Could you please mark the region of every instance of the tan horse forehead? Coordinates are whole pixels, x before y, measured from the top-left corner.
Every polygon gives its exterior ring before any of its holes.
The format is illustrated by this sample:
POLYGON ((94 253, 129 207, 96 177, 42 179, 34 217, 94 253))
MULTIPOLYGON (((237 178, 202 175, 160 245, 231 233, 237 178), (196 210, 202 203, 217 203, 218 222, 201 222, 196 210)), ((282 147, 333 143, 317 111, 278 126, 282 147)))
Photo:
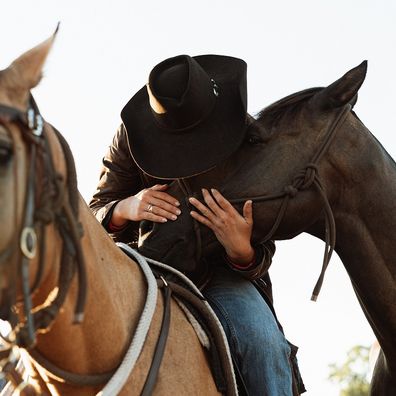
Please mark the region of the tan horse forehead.
POLYGON ((21 86, 17 73, 16 74, 11 66, 7 69, 0 71, 0 104, 19 109, 19 110, 24 111, 27 109, 27 105, 29 96, 29 91, 25 88, 21 86))

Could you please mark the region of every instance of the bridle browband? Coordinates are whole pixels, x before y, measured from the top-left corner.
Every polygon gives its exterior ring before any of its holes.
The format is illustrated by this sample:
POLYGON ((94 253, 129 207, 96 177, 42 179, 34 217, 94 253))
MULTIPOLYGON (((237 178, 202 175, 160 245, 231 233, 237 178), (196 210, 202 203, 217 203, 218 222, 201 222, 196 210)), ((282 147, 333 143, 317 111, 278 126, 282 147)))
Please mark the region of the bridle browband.
MULTIPOLYGON (((62 148, 66 160, 67 174, 67 180, 55 170, 46 129, 49 125, 45 123, 32 96, 30 94, 28 109, 25 113, 18 109, 0 104, 0 125, 17 124, 20 129, 22 137, 29 148, 28 179, 25 200, 23 221, 20 229, 15 231, 20 235, 19 251, 20 263, 15 272, 15 283, 8 286, 7 291, 13 297, 7 301, 10 308, 7 319, 10 323, 12 328, 10 344, 26 348, 34 348, 36 341, 36 331, 47 329, 54 320, 67 295, 74 273, 78 271, 78 293, 75 310, 74 323, 82 323, 86 299, 86 283, 85 264, 81 246, 82 228, 78 221, 78 195, 74 164, 72 160, 70 149, 64 139, 57 130, 53 128, 62 148), (32 295, 39 285, 43 274, 45 246, 45 225, 54 222, 63 241, 63 246, 57 295, 50 303, 32 312, 32 295), (16 296, 16 280, 19 275, 21 279, 25 322, 20 323, 17 315, 12 308, 17 303, 16 296), (30 262, 37 257, 38 261, 38 269, 32 287, 30 287, 30 262), (42 173, 41 181, 37 180, 36 173, 39 166, 42 173), (36 186, 41 183, 40 190, 36 186), (41 237, 39 242, 38 233, 41 237)), ((11 253, 5 251, 0 253, 0 265, 5 265, 11 253)), ((19 247, 15 245, 7 247, 12 251, 19 247)))
MULTIPOLYGON (((341 108, 341 109, 331 125, 327 133, 325 138, 314 155, 311 161, 299 172, 294 177, 291 183, 278 193, 251 197, 235 198, 226 198, 233 204, 242 204, 248 200, 255 202, 262 202, 281 199, 282 201, 273 225, 270 230, 261 241, 262 243, 271 239, 279 227, 286 212, 290 200, 296 197, 300 191, 308 190, 313 185, 319 193, 322 199, 325 218, 325 250, 323 259, 321 272, 312 293, 311 300, 316 301, 323 283, 325 273, 335 247, 336 239, 336 227, 333 213, 319 176, 318 165, 323 156, 327 151, 334 138, 335 134, 346 118, 352 108, 350 103, 341 108)), ((199 262, 202 252, 202 241, 199 223, 193 218, 194 230, 196 237, 196 257, 199 262)), ((177 179, 179 186, 185 195, 190 196, 194 195, 189 185, 188 179, 177 179)))

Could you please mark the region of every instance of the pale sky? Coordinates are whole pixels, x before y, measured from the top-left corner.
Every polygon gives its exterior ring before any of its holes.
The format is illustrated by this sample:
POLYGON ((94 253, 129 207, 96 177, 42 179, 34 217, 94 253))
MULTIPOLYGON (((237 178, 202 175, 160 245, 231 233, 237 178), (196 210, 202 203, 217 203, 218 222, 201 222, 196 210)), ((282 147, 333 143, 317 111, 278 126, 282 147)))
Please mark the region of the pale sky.
MULTIPOLYGON (((45 76, 39 87, 33 92, 44 117, 62 132, 70 144, 75 156, 80 190, 87 201, 96 188, 101 159, 120 121, 119 113, 124 104, 145 82, 152 67, 165 58, 180 54, 198 55, 210 53, 237 56, 248 62, 249 111, 253 113, 286 95, 305 88, 328 85, 364 59, 368 59, 368 74, 355 109, 358 115, 394 158, 396 153, 394 94, 396 89, 396 3, 391 0, 305 0, 265 1, 203 0, 192 2, 178 0, 158 1, 55 1, 45 0, 25 1, 12 0, 1 5, 2 20, 0 27, 0 68, 5 67, 18 55, 48 37, 60 20, 61 26, 56 43, 45 68, 45 76)), ((275 296, 275 306, 289 340, 300 347, 299 356, 300 366, 309 396, 332 396, 337 394, 336 388, 327 382, 328 363, 344 361, 348 349, 357 344, 370 345, 375 339, 361 311, 343 266, 337 257, 332 258, 318 302, 308 300, 320 270, 324 246, 323 242, 305 234, 290 241, 279 242, 271 270, 275 296)))

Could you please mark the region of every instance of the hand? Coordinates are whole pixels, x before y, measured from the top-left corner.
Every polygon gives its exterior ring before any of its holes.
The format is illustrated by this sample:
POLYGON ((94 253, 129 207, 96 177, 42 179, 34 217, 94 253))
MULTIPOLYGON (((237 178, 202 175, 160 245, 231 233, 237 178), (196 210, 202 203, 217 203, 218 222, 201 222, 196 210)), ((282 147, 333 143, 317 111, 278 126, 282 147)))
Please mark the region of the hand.
POLYGON ((178 207, 180 204, 177 200, 164 191, 168 188, 168 184, 158 184, 143 190, 136 194, 118 202, 113 211, 111 222, 114 226, 119 227, 123 226, 128 221, 136 221, 147 220, 155 222, 166 222, 168 219, 172 220, 176 220, 181 211, 178 207))
POLYGON ((224 247, 229 258, 235 263, 246 264, 250 263, 254 257, 254 251, 250 241, 252 233, 253 222, 252 205, 252 200, 246 201, 243 208, 243 216, 241 216, 228 200, 223 197, 217 190, 211 188, 212 196, 207 189, 201 189, 206 206, 198 200, 192 197, 189 200, 192 205, 201 212, 191 211, 191 216, 198 221, 211 229, 219 241, 224 247))

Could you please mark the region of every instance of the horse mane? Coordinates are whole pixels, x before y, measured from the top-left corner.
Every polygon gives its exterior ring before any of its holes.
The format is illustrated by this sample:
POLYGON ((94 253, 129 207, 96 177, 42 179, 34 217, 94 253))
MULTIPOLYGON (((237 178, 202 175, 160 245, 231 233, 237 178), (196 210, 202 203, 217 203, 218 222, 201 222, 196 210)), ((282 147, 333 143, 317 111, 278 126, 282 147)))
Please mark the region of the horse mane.
MULTIPOLYGON (((256 128, 260 129, 260 124, 264 119, 272 124, 279 122, 284 117, 287 115, 293 118, 293 116, 297 114, 301 107, 305 103, 318 92, 325 88, 322 87, 316 87, 312 88, 309 88, 289 95, 271 104, 260 111, 255 117, 255 122, 252 122, 249 126, 254 129, 256 128)), ((374 135, 365 127, 374 140, 380 147, 395 168, 396 168, 396 162, 374 135)), ((353 110, 351 113, 364 127, 364 124, 353 110)), ((353 107, 356 102, 356 98, 354 98, 353 107)))
POLYGON ((301 107, 305 103, 318 92, 324 88, 320 87, 314 87, 297 92, 287 96, 277 101, 266 107, 257 114, 255 118, 259 122, 266 118, 267 120, 270 119, 272 123, 278 122, 282 118, 287 114, 290 115, 294 115, 301 107))

